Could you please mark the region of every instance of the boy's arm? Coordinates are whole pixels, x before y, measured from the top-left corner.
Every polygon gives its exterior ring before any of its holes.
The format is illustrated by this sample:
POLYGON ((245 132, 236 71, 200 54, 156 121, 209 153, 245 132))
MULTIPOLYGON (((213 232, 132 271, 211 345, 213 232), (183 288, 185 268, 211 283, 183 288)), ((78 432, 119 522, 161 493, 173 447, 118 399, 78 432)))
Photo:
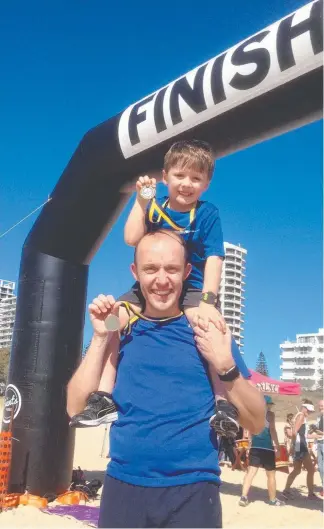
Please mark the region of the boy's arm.
POLYGON ((152 179, 147 176, 143 176, 145 177, 140 177, 136 183, 136 187, 137 195, 133 206, 126 222, 124 229, 124 240, 127 245, 132 246, 136 246, 141 239, 145 234, 147 230, 145 222, 145 218, 146 210, 148 204, 148 200, 141 198, 140 192, 143 187, 148 186, 156 187, 156 181, 153 177, 152 179))
POLYGON ((204 276, 203 288, 203 292, 213 292, 217 297, 221 280, 221 276, 223 263, 223 258, 219 256, 215 255, 216 256, 211 256, 207 258, 205 267, 204 276))

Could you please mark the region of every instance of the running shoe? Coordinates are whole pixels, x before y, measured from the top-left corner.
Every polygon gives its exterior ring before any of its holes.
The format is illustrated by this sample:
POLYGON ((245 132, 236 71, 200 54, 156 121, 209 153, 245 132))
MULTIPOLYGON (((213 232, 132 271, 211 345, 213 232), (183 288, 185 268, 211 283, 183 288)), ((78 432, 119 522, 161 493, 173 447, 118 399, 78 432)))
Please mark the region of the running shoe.
POLYGON ((282 495, 285 500, 294 499, 294 497, 293 493, 289 490, 285 489, 282 493, 282 495))
POLYGON ((311 500, 321 500, 321 498, 314 493, 310 494, 308 494, 308 499, 311 500))
POLYGON ((284 506, 285 504, 286 503, 276 498, 274 500, 270 500, 269 503, 269 505, 274 506, 284 506))
POLYGON ((209 421, 210 427, 214 429, 218 435, 230 438, 235 438, 239 432, 238 413, 237 409, 231 404, 225 400, 218 400, 216 407, 216 414, 211 417, 209 421))
POLYGON ((244 496, 241 496, 240 500, 239 501, 239 505, 243 507, 249 506, 248 505, 248 498, 244 496))
POLYGON ((99 392, 94 392, 89 397, 84 411, 72 417, 69 424, 72 427, 94 427, 103 424, 107 424, 117 420, 118 416, 116 407, 113 401, 110 397, 106 396, 99 392))

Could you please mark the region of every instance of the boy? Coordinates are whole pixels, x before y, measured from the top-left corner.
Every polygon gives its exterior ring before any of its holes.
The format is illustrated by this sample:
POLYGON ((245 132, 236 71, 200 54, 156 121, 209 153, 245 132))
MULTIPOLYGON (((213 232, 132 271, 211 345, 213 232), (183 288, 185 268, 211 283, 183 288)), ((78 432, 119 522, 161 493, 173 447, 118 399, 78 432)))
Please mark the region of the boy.
MULTIPOLYGON (((200 201, 201 194, 209 187, 214 168, 214 160, 210 146, 204 142, 193 140, 174 143, 165 156, 162 178, 168 189, 168 195, 160 200, 153 198, 149 202, 146 195, 155 194, 156 181, 146 176, 139 178, 136 184, 137 197, 125 225, 124 238, 127 245, 136 246, 146 232, 161 229, 171 229, 183 237, 188 250, 192 271, 184 286, 182 303, 183 309, 190 323, 196 322, 203 328, 207 328, 210 322, 216 325, 219 330, 226 333, 226 324, 221 314, 216 308, 224 255, 223 237, 218 210, 212 203, 200 201)), ((110 422, 116 418, 116 409, 111 397, 115 381, 118 352, 115 339, 113 348, 108 352, 98 392, 90 396, 86 409, 71 420, 71 426, 95 426, 104 422, 110 422)), ((236 436, 239 428, 236 409, 221 397, 217 397, 217 413, 211 418, 210 425, 221 435, 236 436)), ((143 307, 143 299, 139 287, 136 283, 130 291, 120 297, 118 301, 127 302, 132 311, 139 314, 143 307)), ((120 322, 120 328, 123 332, 129 319, 125 306, 120 306, 118 315, 120 322)), ((163 291, 157 293, 163 304, 163 291)))

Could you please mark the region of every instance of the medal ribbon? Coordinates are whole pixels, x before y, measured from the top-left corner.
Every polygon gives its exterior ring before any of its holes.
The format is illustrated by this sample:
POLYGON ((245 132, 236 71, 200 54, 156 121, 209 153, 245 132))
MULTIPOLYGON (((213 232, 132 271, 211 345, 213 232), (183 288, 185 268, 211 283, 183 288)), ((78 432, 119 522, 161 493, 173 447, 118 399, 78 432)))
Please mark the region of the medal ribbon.
POLYGON ((152 319, 138 312, 132 308, 129 302, 125 301, 121 302, 121 306, 124 306, 129 317, 130 318, 124 330, 125 334, 129 335, 131 331, 131 326, 137 319, 141 319, 147 321, 160 323, 161 322, 170 321, 184 314, 181 310, 177 316, 169 317, 158 319, 152 319), (131 316, 131 313, 135 314, 133 315, 135 316, 131 316))
POLYGON ((153 199, 150 206, 149 211, 149 221, 153 224, 160 223, 161 219, 165 220, 170 227, 177 231, 182 232, 192 223, 195 218, 196 212, 196 208, 194 207, 190 210, 189 219, 189 223, 187 227, 182 227, 172 220, 170 216, 166 213, 165 209, 169 203, 169 199, 166 200, 160 208, 155 199, 153 199), (157 221, 154 220, 154 214, 157 213, 158 217, 157 221))

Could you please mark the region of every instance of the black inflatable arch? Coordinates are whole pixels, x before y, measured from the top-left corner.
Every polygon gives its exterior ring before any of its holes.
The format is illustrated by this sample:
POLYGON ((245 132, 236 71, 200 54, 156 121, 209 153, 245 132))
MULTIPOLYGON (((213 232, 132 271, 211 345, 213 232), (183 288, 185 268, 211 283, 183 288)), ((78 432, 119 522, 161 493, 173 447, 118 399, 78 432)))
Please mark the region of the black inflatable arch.
POLYGON ((130 196, 121 190, 141 174, 152 174, 162 169, 164 153, 176 139, 195 138, 210 141, 215 151, 215 157, 222 156, 321 118, 322 114, 322 1, 310 3, 131 106, 121 113, 91 130, 85 135, 53 191, 51 200, 43 209, 24 243, 20 271, 17 306, 5 407, 3 427, 8 428, 9 410, 14 406, 13 436, 20 441, 14 442, 10 489, 43 495, 49 492, 62 493, 70 484, 74 445, 74 431, 69 429, 66 411, 66 385, 80 359, 85 312, 88 266, 92 257, 107 234, 125 200, 130 196))

